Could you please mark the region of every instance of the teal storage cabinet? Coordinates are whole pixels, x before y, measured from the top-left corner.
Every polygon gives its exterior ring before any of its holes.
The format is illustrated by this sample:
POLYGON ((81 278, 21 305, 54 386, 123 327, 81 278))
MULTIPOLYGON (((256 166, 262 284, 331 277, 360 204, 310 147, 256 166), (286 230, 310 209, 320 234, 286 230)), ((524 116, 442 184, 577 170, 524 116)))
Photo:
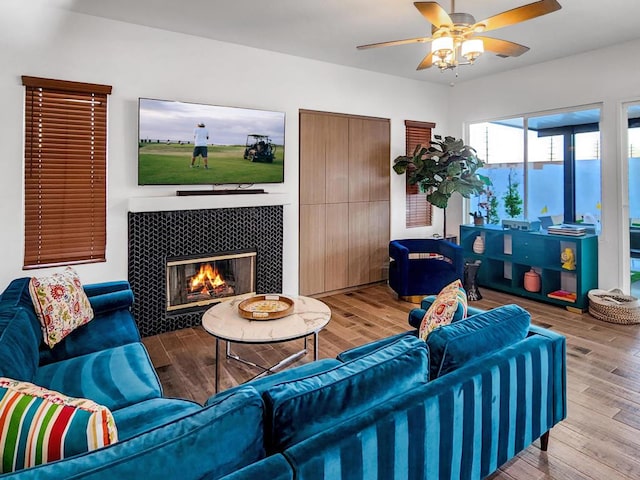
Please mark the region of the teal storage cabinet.
POLYGON ((462 225, 460 229, 460 244, 463 248, 466 261, 478 260, 482 262, 478 273, 477 282, 481 286, 536 300, 567 307, 568 310, 583 311, 588 308, 587 292, 598 287, 598 240, 596 235, 588 234, 581 236, 557 235, 541 232, 528 232, 504 229, 499 226, 489 225, 484 226, 462 225), (524 287, 525 274, 533 269, 540 275, 541 287, 540 292, 529 292, 524 287), (570 250, 575 260, 575 270, 563 268, 562 254, 566 249, 570 250), (484 241, 484 252, 478 253, 473 252, 473 244, 479 235, 484 241), (568 297, 564 299, 550 297, 549 294, 557 296, 560 290, 575 295, 575 299, 568 297))

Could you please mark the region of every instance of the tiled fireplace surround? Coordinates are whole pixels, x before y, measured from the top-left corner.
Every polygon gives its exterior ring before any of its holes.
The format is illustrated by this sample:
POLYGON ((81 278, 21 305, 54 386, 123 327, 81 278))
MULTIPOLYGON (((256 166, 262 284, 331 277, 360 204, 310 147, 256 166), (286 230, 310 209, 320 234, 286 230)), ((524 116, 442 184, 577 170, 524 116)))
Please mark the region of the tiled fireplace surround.
POLYGON ((283 260, 283 205, 277 205, 225 208, 188 209, 164 211, 130 211, 128 218, 128 275, 135 298, 133 313, 142 336, 148 336, 200 324, 202 311, 166 311, 166 259, 172 257, 203 255, 219 252, 253 249, 257 252, 256 293, 282 292, 283 260))

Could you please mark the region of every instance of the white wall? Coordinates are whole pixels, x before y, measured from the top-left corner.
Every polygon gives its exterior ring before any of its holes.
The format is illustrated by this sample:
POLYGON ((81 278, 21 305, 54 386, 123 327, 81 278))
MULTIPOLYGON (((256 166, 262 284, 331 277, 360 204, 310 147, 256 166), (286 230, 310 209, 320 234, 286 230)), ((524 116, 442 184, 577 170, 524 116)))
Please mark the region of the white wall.
MULTIPOLYGON (((289 192, 291 204, 285 207, 285 243, 284 290, 297 293, 298 247, 298 109, 310 109, 391 118, 391 159, 404 153, 404 119, 437 122, 437 130, 446 133, 449 87, 414 81, 189 36, 76 14, 46 11, 39 15, 32 3, 19 0, 3 0, 0 10, 0 102, 2 109, 0 120, 0 158, 3 168, 0 177, 0 224, 2 228, 0 251, 0 292, 12 278, 34 274, 22 270, 23 246, 23 126, 24 93, 19 76, 24 75, 113 85, 113 92, 109 101, 107 263, 77 266, 83 281, 88 282, 127 278, 127 212, 130 197, 174 196, 176 187, 137 187, 137 100, 144 97, 284 111, 286 116, 285 184, 265 187, 270 192, 289 192)), ((392 238, 429 234, 441 231, 441 225, 409 232, 404 229, 404 178, 392 175, 392 238)))
POLYGON ((621 45, 484 78, 459 84, 451 90, 451 114, 449 121, 455 135, 463 135, 463 124, 472 122, 547 110, 591 104, 601 104, 602 208, 602 232, 599 242, 599 278, 600 288, 623 287, 628 293, 629 283, 628 207, 627 193, 628 185, 626 148, 623 144, 626 125, 622 119, 622 102, 640 99, 640 71, 635 60, 640 49, 640 40, 621 45))

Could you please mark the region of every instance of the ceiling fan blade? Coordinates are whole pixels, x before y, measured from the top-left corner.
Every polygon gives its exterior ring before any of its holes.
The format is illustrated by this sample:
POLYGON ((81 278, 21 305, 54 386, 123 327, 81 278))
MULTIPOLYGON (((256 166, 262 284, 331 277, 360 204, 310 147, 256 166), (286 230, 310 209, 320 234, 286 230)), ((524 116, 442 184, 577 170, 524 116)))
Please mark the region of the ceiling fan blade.
POLYGON ((424 58, 418 66, 416 70, 421 70, 429 68, 433 65, 433 57, 432 59, 433 54, 430 52, 429 54, 424 57, 424 58))
POLYGON ((538 17, 553 12, 562 8, 557 0, 541 0, 529 4, 506 11, 476 23, 475 27, 479 27, 484 24, 484 28, 479 31, 490 31, 538 17))
POLYGON ((425 43, 430 41, 433 39, 430 37, 418 37, 416 38, 407 39, 403 40, 399 40, 377 43, 363 45, 357 46, 358 50, 381 47, 393 46, 409 44, 414 43, 425 43))
POLYGON ((427 20, 437 28, 439 28, 444 25, 450 25, 453 23, 448 13, 436 2, 414 2, 414 5, 427 20))
POLYGON ((473 39, 481 39, 483 42, 485 51, 490 51, 503 58, 510 57, 516 57, 521 55, 529 50, 530 48, 513 42, 489 37, 482 37, 474 36, 473 39))

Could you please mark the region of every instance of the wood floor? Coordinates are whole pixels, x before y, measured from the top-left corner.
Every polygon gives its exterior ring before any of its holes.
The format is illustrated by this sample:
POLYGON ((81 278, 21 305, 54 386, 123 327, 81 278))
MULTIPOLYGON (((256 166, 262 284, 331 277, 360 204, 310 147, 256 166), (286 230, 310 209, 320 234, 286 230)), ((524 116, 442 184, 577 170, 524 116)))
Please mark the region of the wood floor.
MULTIPOLYGON (((567 338, 568 418, 552 429, 548 452, 543 452, 534 444, 492 475, 491 479, 596 479, 601 480, 640 479, 640 325, 630 326, 601 322, 585 314, 574 314, 560 308, 482 289, 483 300, 471 304, 484 309, 515 302, 531 312, 533 323, 564 334, 567 338)), ((414 305, 397 300, 387 285, 377 285, 352 292, 321 298, 332 309, 332 320, 320 336, 320 358, 334 357, 343 350, 408 329, 407 314, 414 305)), ((144 342, 149 351, 167 396, 190 398, 201 403, 214 393, 214 341, 205 331, 197 327, 145 338, 144 342)), ((234 351, 258 363, 272 364, 301 348, 302 340, 281 344, 261 346, 234 345, 234 351)), ((221 376, 221 390, 248 380, 258 372, 234 361, 225 361, 221 376)), ((313 357, 310 353, 297 363, 310 362, 313 357)))

